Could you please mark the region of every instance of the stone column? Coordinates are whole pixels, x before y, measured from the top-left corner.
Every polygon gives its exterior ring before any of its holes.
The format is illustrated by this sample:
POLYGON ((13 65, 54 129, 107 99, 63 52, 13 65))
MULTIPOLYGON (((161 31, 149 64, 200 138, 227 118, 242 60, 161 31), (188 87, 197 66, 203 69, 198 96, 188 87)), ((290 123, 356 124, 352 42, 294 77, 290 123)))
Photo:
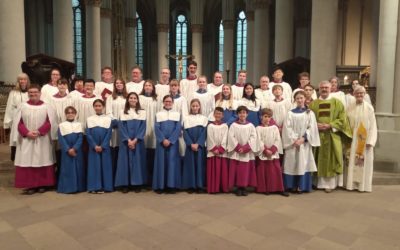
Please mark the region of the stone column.
POLYGON ((125 49, 126 57, 126 64, 127 68, 126 70, 128 78, 130 78, 130 76, 131 68, 136 65, 136 57, 135 44, 136 14, 136 0, 127 0, 126 4, 125 19, 125 33, 126 37, 125 38, 126 42, 125 46, 126 50, 125 49))
POLYGON ((54 57, 56 57, 68 61, 73 62, 74 58, 73 51, 74 40, 73 31, 73 20, 72 1, 65 1, 53 0, 53 29, 54 53, 54 57))
POLYGON ((274 2, 276 3, 275 24, 275 62, 278 64, 282 62, 293 58, 293 40, 294 4, 293 0, 281 0, 274 2))
POLYGON ((4 81, 8 83, 15 83, 17 75, 21 72, 21 63, 26 60, 25 47, 25 25, 23 16, 24 16, 24 0, 5 0, 0 2, 0 34, 2 34, 0 41, 0 81, 4 81))
POLYGON ((268 61, 269 59, 269 33, 269 10, 270 0, 255 0, 254 3, 255 14, 254 23, 254 46, 253 75, 254 79, 258 79, 262 74, 268 73, 269 69, 268 61))
POLYGON ((246 0, 246 9, 247 31, 247 59, 246 63, 247 77, 247 81, 256 84, 258 84, 257 78, 254 75, 253 60, 254 62, 254 34, 255 36, 254 29, 254 7, 253 0, 246 0))
POLYGON ((338 9, 338 0, 331 0, 327 1, 313 0, 312 3, 311 39, 311 48, 310 65, 311 81, 316 87, 320 81, 325 80, 336 74, 337 42, 337 31, 338 9))
POLYGON ((196 61, 198 65, 197 68, 198 75, 204 74, 202 72, 202 46, 203 24, 204 1, 205 0, 191 0, 190 4, 191 4, 191 20, 192 42, 192 53, 195 57, 195 61, 196 61))
POLYGON ((100 22, 100 10, 101 0, 86 0, 86 62, 86 74, 87 78, 92 78, 97 81, 101 79, 101 45, 100 22))
POLYGON ((229 77, 227 76, 225 71, 224 78, 227 82, 228 78, 231 84, 235 83, 234 79, 235 61, 233 57, 234 33, 234 5, 233 1, 229 0, 222 0, 222 14, 224 33, 224 70, 230 69, 229 77))
MULTIPOLYGON (((399 4, 398 8, 397 29, 397 35, 396 48, 395 71, 394 80, 394 84, 393 99, 394 97, 393 104, 393 113, 399 115, 400 117, 400 4, 399 4)), ((400 119, 397 120, 396 129, 400 131, 400 119)))
POLYGON ((101 67, 103 67, 107 66, 111 67, 112 63, 112 49, 113 51, 112 42, 112 25, 111 21, 112 17, 112 11, 111 0, 102 0, 102 5, 100 11, 101 21, 100 19, 101 25, 101 32, 100 30, 101 36, 101 67))
POLYGON ((170 1, 168 0, 157 0, 156 3, 157 24, 158 38, 158 68, 157 72, 161 73, 161 69, 164 68, 169 68, 168 61, 168 59, 164 56, 168 54, 168 43, 169 21, 169 7, 170 1))

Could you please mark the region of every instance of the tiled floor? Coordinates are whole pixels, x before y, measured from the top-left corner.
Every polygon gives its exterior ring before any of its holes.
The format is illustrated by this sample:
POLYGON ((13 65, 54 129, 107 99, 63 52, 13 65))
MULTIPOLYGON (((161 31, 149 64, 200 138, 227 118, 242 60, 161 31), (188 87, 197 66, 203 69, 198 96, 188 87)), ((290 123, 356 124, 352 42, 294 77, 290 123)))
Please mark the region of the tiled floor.
POLYGON ((182 249, 343 249, 400 249, 400 186, 376 186, 371 194, 338 190, 330 194, 319 191, 310 194, 294 195, 288 198, 272 195, 268 196, 255 194, 245 197, 236 197, 231 194, 220 194, 216 195, 180 193, 173 195, 158 195, 152 192, 122 194, 118 192, 105 194, 86 194, 66 195, 50 192, 28 196, 20 195, 20 190, 9 188, 0 188, 0 249, 182 249))

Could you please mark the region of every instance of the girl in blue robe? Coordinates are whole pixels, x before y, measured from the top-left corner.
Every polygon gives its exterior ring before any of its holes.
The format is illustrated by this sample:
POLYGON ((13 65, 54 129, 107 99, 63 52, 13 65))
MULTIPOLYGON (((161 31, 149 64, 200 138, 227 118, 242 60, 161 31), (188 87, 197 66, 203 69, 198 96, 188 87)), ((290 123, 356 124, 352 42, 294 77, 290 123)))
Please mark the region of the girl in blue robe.
POLYGON ((58 134, 58 140, 61 150, 61 159, 57 192, 62 193, 74 193, 81 192, 86 190, 85 173, 83 158, 82 144, 83 132, 81 123, 74 121, 77 113, 76 109, 71 106, 65 107, 65 113, 67 120, 59 125, 58 134))
POLYGON ((126 194, 129 190, 129 186, 132 186, 135 192, 141 192, 141 185, 146 184, 147 180, 146 157, 146 152, 144 142, 144 138, 146 130, 146 112, 141 107, 138 96, 135 92, 131 92, 127 97, 125 106, 119 117, 120 117, 118 124, 120 135, 120 142, 115 181, 115 187, 122 187, 122 192, 126 194))
POLYGON ((86 135, 89 149, 88 156, 88 169, 87 188, 90 193, 102 193, 105 191, 109 192, 113 191, 113 177, 112 160, 110 146, 110 142, 112 130, 112 118, 103 114, 103 110, 105 105, 104 101, 100 99, 96 99, 92 104, 96 114, 87 118, 86 135))
POLYGON ((252 83, 246 83, 243 89, 243 96, 241 100, 239 101, 239 105, 247 107, 248 111, 248 115, 247 120, 251 123, 256 127, 261 124, 260 115, 261 102, 257 97, 256 99, 255 91, 254 87, 252 83))
POLYGON ((156 148, 154 166, 153 179, 152 188, 158 193, 162 193, 166 188, 169 193, 175 193, 177 189, 181 187, 181 158, 179 154, 179 145, 178 140, 181 130, 180 112, 172 111, 173 99, 170 95, 166 95, 163 100, 164 109, 156 114, 155 130, 156 140, 156 148))
MULTIPOLYGON (((216 107, 220 107, 224 110, 223 115, 224 113, 222 122, 227 124, 229 126, 238 119, 237 118, 236 110, 238 106, 238 101, 233 98, 231 86, 228 84, 224 84, 222 87, 222 91, 219 100, 216 101, 216 107)), ((210 121, 214 121, 214 117, 210 117, 210 121)))
POLYGON ((203 192, 205 187, 205 178, 206 152, 205 148, 206 134, 206 129, 208 122, 207 116, 201 115, 201 105, 199 99, 193 99, 190 103, 190 113, 184 120, 183 126, 184 126, 183 136, 185 141, 186 147, 183 166, 183 188, 188 189, 188 193, 193 193, 194 191, 203 192))

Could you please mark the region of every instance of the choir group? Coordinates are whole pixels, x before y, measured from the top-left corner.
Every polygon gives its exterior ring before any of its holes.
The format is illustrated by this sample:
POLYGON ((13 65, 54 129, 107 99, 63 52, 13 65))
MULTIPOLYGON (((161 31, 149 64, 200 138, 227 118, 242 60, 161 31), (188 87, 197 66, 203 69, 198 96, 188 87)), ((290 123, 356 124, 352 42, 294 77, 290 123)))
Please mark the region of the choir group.
POLYGON ((273 83, 266 75, 260 78, 259 89, 246 81, 246 70, 238 73, 238 83, 232 85, 224 84, 220 71, 214 74, 213 83, 208 83, 205 76, 196 76, 197 64, 193 60, 188 67, 188 78, 181 80, 169 80, 170 74, 169 69, 162 69, 160 80, 156 83, 151 80, 142 80, 142 70, 136 66, 131 71, 132 81, 127 83, 118 77, 114 82, 112 69, 108 67, 102 68, 102 82, 77 78, 73 81, 74 90, 68 91, 68 80, 60 79, 60 70, 52 70, 50 83, 41 87, 29 83, 28 75, 22 74, 17 78, 17 87, 9 94, 4 126, 11 129, 10 141, 14 163, 16 167, 15 186, 23 189, 24 194, 43 192, 55 184, 59 193, 75 193, 85 191, 92 193, 101 193, 119 190, 124 193, 131 191, 139 192, 144 188, 151 187, 156 193, 174 193, 180 190, 201 193, 233 192, 239 196, 247 196, 251 186, 258 193, 270 194, 274 192, 289 197, 289 192, 296 193, 311 192, 314 185, 328 192, 341 185, 351 190, 371 191, 373 150, 376 139, 376 125, 372 107, 366 100, 365 88, 354 85, 355 95, 335 96, 330 90, 335 80, 320 82, 320 98, 316 94, 306 72, 299 75, 299 88, 293 91, 289 84, 282 81, 283 71, 278 68, 273 73, 273 83), (350 153, 350 164, 344 163, 346 148, 350 153), (348 148, 344 147, 347 138, 352 144, 348 148))

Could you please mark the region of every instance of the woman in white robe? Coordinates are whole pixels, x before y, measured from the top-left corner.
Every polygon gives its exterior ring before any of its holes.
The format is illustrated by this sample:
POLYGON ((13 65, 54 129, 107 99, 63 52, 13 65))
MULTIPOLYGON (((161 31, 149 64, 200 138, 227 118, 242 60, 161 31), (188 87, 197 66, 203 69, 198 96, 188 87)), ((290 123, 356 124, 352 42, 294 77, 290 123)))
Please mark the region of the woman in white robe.
MULTIPOLYGON (((15 116, 20 105, 28 100, 28 93, 27 91, 29 87, 30 83, 28 75, 23 73, 17 76, 17 82, 15 87, 9 94, 3 121, 3 129, 10 129, 10 135, 14 135, 13 126, 13 120, 15 116)), ((11 160, 14 161, 15 157, 15 143, 10 138, 11 156, 11 160)))
POLYGON ((351 190, 356 189, 361 192, 372 192, 373 161, 373 149, 377 140, 377 128, 374 110, 372 106, 364 100, 365 94, 366 93, 365 88, 361 86, 357 86, 354 91, 354 95, 356 99, 356 102, 349 106, 347 114, 349 119, 350 125, 353 131, 353 138, 350 151, 349 165, 347 171, 346 189, 351 190))
POLYGON ((284 124, 282 134, 283 147, 285 151, 284 166, 284 180, 286 190, 290 190, 299 193, 312 191, 312 172, 316 172, 317 169, 312 150, 312 147, 316 147, 320 145, 320 141, 316 119, 314 113, 305 106, 305 96, 304 91, 297 91, 294 96, 297 106, 296 108, 289 111, 284 124))

